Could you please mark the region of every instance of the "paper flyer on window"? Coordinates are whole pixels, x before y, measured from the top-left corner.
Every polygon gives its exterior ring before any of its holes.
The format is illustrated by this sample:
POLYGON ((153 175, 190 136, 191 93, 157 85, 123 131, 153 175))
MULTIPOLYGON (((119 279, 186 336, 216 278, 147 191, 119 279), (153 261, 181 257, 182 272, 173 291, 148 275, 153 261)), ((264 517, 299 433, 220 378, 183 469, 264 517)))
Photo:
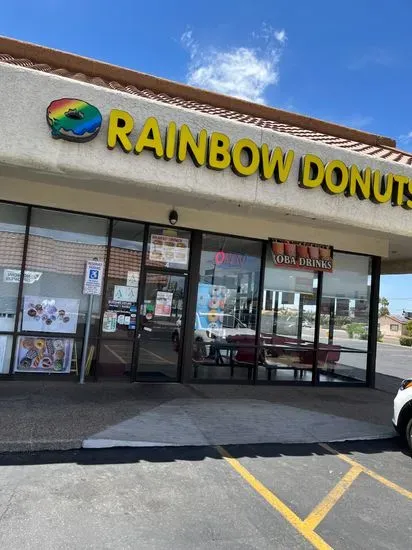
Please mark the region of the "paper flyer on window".
POLYGON ((158 291, 156 295, 155 311, 154 315, 158 317, 170 317, 171 315, 172 302, 173 298, 173 293, 169 292, 158 291))

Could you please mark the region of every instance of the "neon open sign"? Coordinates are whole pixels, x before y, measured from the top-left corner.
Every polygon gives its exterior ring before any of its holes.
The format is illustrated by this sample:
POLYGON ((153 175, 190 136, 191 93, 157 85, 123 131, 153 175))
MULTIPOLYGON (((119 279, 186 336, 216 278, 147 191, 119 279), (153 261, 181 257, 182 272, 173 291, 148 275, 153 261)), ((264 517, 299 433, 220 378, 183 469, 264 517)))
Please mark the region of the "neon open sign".
POLYGON ((221 251, 218 251, 215 256, 215 264, 218 266, 226 266, 239 267, 243 266, 246 261, 247 257, 246 255, 238 253, 234 253, 221 251))

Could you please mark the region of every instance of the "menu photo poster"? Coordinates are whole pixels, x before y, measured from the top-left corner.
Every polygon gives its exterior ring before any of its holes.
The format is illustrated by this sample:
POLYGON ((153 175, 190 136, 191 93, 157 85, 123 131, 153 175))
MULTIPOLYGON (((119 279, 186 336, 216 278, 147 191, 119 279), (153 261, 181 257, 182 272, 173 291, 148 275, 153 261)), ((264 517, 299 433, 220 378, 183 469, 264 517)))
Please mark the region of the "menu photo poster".
POLYGON ((80 300, 76 299, 43 297, 35 296, 24 296, 23 310, 22 331, 28 331, 58 333, 76 333, 80 300))
POLYGON ((149 255, 150 260, 155 261, 165 262, 173 264, 179 264, 186 265, 188 261, 189 247, 189 240, 187 239, 172 236, 157 234, 152 234, 151 239, 149 255))
POLYGON ((14 372, 52 373, 67 374, 70 372, 73 351, 74 339, 44 338, 20 336, 18 340, 14 368, 14 372))
POLYGON ((172 302, 173 298, 173 293, 171 292, 158 291, 156 295, 155 311, 154 315, 158 317, 171 317, 172 302))

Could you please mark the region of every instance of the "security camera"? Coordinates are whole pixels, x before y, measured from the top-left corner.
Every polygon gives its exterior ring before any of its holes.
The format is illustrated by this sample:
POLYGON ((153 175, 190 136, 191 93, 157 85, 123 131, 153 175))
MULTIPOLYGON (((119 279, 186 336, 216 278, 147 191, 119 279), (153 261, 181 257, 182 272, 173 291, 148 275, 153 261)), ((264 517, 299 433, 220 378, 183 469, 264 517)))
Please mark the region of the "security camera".
POLYGON ((173 210, 169 212, 169 221, 171 225, 175 225, 177 223, 178 219, 178 213, 174 210, 173 210))

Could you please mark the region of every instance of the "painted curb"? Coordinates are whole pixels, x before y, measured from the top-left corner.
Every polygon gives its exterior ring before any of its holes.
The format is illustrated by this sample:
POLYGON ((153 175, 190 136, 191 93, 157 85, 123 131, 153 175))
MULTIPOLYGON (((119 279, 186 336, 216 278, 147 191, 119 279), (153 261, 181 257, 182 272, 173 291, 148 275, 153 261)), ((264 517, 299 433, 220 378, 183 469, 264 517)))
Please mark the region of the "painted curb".
POLYGON ((152 447, 201 447, 221 445, 224 446, 240 445, 287 444, 293 444, 300 445, 322 443, 335 443, 349 441, 364 441, 390 439, 397 437, 396 431, 385 431, 380 434, 351 437, 350 436, 341 438, 321 439, 317 438, 297 439, 289 438, 260 442, 241 443, 234 441, 223 441, 212 443, 201 443, 203 444, 189 442, 186 444, 168 443, 148 441, 138 441, 103 439, 88 439, 83 441, 82 448, 87 449, 97 449, 121 447, 137 448, 152 447))

